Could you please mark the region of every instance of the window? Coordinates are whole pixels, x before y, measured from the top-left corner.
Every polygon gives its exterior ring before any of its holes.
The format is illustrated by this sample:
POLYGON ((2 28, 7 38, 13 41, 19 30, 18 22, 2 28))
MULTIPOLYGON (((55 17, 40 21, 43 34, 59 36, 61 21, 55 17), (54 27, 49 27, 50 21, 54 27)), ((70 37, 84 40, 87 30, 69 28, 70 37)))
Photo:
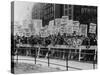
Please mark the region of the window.
POLYGON ((69 14, 72 14, 72 9, 69 9, 69 14))
POLYGON ((71 14, 70 16, 69 14, 69 19, 73 19, 71 14))
POLYGON ((68 14, 68 10, 65 10, 65 14, 67 17, 68 14))
POLYGON ((54 11, 54 7, 52 5, 52 11, 54 11))
POLYGON ((50 8, 48 8, 48 15, 50 12, 50 8))
POLYGON ((69 5, 69 8, 73 7, 71 6, 73 5, 69 5))
POLYGON ((68 7, 68 5, 65 5, 66 10, 68 7))

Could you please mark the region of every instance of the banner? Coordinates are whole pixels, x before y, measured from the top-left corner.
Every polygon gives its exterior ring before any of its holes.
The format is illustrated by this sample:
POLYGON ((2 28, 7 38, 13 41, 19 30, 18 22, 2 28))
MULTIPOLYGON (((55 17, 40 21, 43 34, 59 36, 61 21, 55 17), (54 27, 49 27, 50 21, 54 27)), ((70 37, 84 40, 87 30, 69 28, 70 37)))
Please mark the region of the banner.
POLYGON ((90 23, 89 32, 90 33, 96 33, 96 24, 92 23, 90 23))
POLYGON ((88 36, 87 35, 87 25, 83 24, 81 24, 80 27, 80 35, 88 36))

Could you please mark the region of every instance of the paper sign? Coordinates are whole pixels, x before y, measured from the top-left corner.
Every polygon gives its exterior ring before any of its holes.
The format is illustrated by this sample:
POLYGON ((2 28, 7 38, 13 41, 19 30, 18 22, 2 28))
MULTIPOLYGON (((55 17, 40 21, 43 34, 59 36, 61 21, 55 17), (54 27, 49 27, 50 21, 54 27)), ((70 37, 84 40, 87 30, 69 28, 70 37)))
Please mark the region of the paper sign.
POLYGON ((80 35, 84 35, 87 36, 87 25, 83 24, 81 24, 80 27, 80 35))
POLYGON ((69 34, 72 34, 73 32, 73 26, 72 25, 68 25, 66 28, 66 32, 69 34))
POLYGON ((35 30, 35 34, 39 35, 40 30, 42 27, 42 20, 38 19, 33 19, 32 23, 33 21, 33 26, 35 30))
POLYGON ((67 24, 69 19, 69 17, 67 16, 62 16, 61 23, 62 24, 67 24))
POLYGON ((79 25, 80 25, 79 21, 73 21, 73 32, 76 32, 77 36, 79 33, 79 25))
POLYGON ((90 23, 89 32, 90 33, 96 33, 96 24, 92 23, 90 23))
POLYGON ((61 18, 56 18, 55 21, 55 25, 57 26, 61 25, 61 18))

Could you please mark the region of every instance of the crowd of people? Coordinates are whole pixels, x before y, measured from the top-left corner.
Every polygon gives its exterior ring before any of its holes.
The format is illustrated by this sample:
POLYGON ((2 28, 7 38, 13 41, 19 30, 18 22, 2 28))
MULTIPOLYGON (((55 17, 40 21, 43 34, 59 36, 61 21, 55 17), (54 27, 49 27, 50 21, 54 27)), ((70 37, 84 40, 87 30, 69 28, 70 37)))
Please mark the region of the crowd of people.
POLYGON ((90 45, 97 45, 97 41, 96 36, 92 35, 88 36, 90 37, 80 36, 66 36, 66 34, 61 35, 59 34, 57 35, 51 35, 47 37, 41 37, 37 35, 36 36, 32 35, 30 37, 20 36, 16 35, 16 36, 11 35, 14 37, 14 40, 12 39, 15 43, 16 44, 21 44, 19 43, 23 44, 38 45, 46 46, 51 45, 55 46, 56 45, 62 45, 71 46, 75 47, 73 46, 87 45, 85 46, 90 45))
MULTIPOLYGON (((95 35, 91 35, 87 37, 83 36, 66 36, 66 34, 61 35, 59 34, 57 35, 51 35, 47 37, 41 37, 37 35, 33 36, 35 35, 29 36, 31 37, 19 36, 18 35, 14 36, 12 34, 12 40, 11 38, 12 42, 11 40, 12 44, 12 47, 16 48, 17 46, 15 45, 20 44, 27 44, 32 46, 37 45, 39 45, 40 47, 40 45, 45 47, 49 45, 55 46, 56 45, 65 45, 71 47, 76 47, 83 46, 83 45, 87 47, 94 46, 98 45, 97 44, 97 39, 95 35)), ((87 59, 92 60, 94 59, 94 55, 84 55, 84 60, 89 60, 87 59)), ((69 55, 72 56, 76 56, 72 58, 76 58, 77 59, 78 58, 78 54, 73 54, 75 55, 71 54, 69 55)), ((56 53, 55 51, 54 55, 56 53)), ((86 49, 85 51, 87 52, 86 49)), ((25 50, 21 50, 23 51, 25 50)), ((21 52, 23 53, 25 52, 21 52)), ((46 54, 45 55, 46 57, 46 54)))

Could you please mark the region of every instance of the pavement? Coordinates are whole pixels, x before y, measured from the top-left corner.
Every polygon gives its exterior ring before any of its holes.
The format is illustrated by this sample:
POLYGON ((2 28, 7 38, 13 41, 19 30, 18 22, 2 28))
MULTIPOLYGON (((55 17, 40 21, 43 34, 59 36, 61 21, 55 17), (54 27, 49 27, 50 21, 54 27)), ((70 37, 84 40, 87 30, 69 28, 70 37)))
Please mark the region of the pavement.
MULTIPOLYGON (((68 70, 69 71, 82 70, 89 70, 93 69, 93 64, 91 63, 82 62, 71 60, 68 61, 68 67, 69 65, 68 70)), ((49 68, 53 68, 58 69, 62 71, 66 71, 66 61, 65 60, 55 59, 50 59, 49 62, 50 60, 49 68)), ((35 64, 35 60, 34 62, 35 58, 34 57, 26 56, 18 56, 18 62, 18 63, 22 63, 35 64)), ((48 67, 48 59, 46 58, 36 58, 36 64, 44 67, 48 67)), ((14 56, 14 60, 15 58, 14 62, 17 62, 16 57, 17 59, 17 56, 14 56)), ((95 64, 95 69, 97 69, 97 64, 95 64)))
POLYGON ((33 64, 23 63, 17 63, 19 64, 15 64, 14 70, 14 74, 23 74, 30 73, 34 73, 47 72, 57 72, 61 70, 58 69, 47 67, 42 66, 37 64, 33 64))

